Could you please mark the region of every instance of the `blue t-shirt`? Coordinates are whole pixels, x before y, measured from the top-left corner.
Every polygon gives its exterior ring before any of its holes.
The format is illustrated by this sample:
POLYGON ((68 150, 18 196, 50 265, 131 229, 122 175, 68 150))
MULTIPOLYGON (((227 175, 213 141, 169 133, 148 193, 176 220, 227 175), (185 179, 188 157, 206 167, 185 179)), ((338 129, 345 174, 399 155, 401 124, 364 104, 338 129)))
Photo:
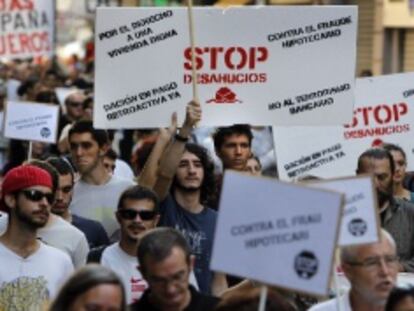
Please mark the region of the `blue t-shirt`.
POLYGON ((90 249, 104 245, 109 245, 110 242, 107 234, 104 228, 99 222, 89 219, 72 214, 72 225, 76 227, 84 233, 89 245, 90 249))
POLYGON ((195 257, 195 264, 194 271, 200 291, 204 293, 210 293, 213 273, 209 268, 214 237, 215 227, 217 216, 217 212, 207 207, 197 214, 189 212, 179 205, 171 195, 168 195, 165 200, 161 203, 161 216, 159 225, 175 228, 183 234, 190 246, 192 253, 195 257))

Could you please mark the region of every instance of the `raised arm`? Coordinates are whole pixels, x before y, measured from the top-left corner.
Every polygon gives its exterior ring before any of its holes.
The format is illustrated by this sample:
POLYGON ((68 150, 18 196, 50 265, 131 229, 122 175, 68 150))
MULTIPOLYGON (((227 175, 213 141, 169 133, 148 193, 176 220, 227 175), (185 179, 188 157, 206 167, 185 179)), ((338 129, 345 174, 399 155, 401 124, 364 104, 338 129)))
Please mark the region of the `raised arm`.
POLYGON ((185 144, 188 140, 193 128, 201 119, 201 108, 198 102, 192 101, 187 105, 186 112, 186 117, 183 125, 175 136, 172 142, 165 150, 160 161, 156 182, 153 189, 158 195, 161 201, 165 198, 169 191, 170 186, 180 161, 185 148, 185 144))
POLYGON ((176 133, 177 125, 177 116, 175 112, 173 112, 171 120, 171 124, 168 129, 162 128, 159 129, 159 135, 157 140, 144 166, 138 179, 138 184, 145 187, 152 189, 154 186, 157 179, 157 173, 159 166, 159 162, 163 153, 168 145, 171 141, 172 136, 176 133))

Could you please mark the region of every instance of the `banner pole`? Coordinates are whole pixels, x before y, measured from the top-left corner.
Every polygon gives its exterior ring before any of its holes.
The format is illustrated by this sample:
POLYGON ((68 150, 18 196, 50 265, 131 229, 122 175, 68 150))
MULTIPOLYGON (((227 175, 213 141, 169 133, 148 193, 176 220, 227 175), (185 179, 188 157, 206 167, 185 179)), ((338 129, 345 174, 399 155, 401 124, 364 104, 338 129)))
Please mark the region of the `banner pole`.
POLYGON ((28 157, 27 155, 28 161, 29 162, 30 162, 32 158, 32 151, 33 147, 32 145, 32 141, 29 141, 28 152, 28 157))
POLYGON ((344 307, 340 298, 340 292, 339 283, 336 271, 336 267, 337 267, 339 263, 337 257, 336 260, 333 262, 335 263, 333 269, 334 284, 335 288, 336 298, 335 298, 337 306, 337 310, 342 311, 344 311, 344 307))
POLYGON ((187 12, 188 10, 189 31, 190 36, 191 56, 192 76, 192 80, 193 100, 194 100, 198 102, 199 100, 197 83, 196 78, 195 54, 195 41, 194 28, 193 7, 193 2, 192 0, 188 0, 188 7, 187 12))
POLYGON ((259 307, 258 311, 265 311, 266 309, 266 305, 267 295, 268 289, 266 285, 262 285, 260 295, 259 307))

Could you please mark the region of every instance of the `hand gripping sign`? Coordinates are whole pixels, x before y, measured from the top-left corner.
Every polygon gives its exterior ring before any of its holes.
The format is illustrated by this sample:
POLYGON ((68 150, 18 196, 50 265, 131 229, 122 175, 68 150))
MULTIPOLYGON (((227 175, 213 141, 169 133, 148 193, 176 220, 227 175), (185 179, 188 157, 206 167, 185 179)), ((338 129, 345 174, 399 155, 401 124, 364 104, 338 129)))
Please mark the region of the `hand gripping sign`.
POLYGON ((274 127, 275 146, 279 176, 283 180, 292 180, 305 175, 313 175, 324 178, 334 178, 354 175, 359 155, 369 148, 380 145, 384 142, 397 144, 405 150, 407 157, 408 171, 414 170, 414 145, 412 125, 414 121, 414 89, 413 85, 414 73, 400 74, 358 79, 356 83, 356 100, 353 119, 343 126, 327 127, 274 127))
POLYGON ((211 266, 213 270, 219 271, 294 290, 320 295, 326 295, 328 291, 335 247, 337 242, 339 221, 342 213, 342 194, 336 192, 317 189, 275 181, 271 179, 256 177, 226 170, 221 198, 219 214, 216 229, 211 266))
POLYGON ((373 243, 378 241, 379 237, 379 229, 378 210, 376 193, 371 175, 362 175, 360 176, 329 180, 313 181, 306 182, 306 185, 316 188, 336 191, 344 193, 345 197, 345 201, 343 215, 341 221, 341 226, 338 245, 342 246, 373 243))
POLYGON ((196 78, 199 99, 203 110, 203 118, 199 125, 226 125, 236 123, 248 123, 256 125, 283 124, 293 125, 340 124, 350 121, 352 117, 356 39, 357 8, 353 6, 317 7, 294 6, 288 7, 276 7, 232 8, 224 10, 216 8, 194 8, 194 29, 196 45, 193 54, 190 46, 187 13, 185 8, 103 8, 97 10, 96 31, 96 103, 94 111, 94 126, 101 128, 121 128, 158 127, 168 125, 172 113, 177 111, 180 123, 185 116, 185 103, 193 97, 191 85, 196 78), (193 69, 191 60, 193 55, 195 64, 193 69), (342 59, 338 63, 338 53, 342 59))

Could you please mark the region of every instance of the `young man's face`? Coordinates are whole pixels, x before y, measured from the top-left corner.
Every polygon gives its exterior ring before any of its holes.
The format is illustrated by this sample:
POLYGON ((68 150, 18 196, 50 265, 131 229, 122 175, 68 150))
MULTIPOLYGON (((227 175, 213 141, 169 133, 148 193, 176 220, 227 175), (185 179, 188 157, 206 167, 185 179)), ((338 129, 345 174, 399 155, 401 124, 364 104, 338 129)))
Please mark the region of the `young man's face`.
POLYGON ((109 174, 113 174, 115 169, 115 160, 109 157, 105 156, 103 159, 103 164, 105 168, 109 174))
POLYGON ((184 251, 178 247, 173 247, 169 256, 163 260, 159 262, 154 261, 149 258, 145 258, 145 271, 142 272, 151 289, 151 299, 162 309, 180 310, 184 309, 189 302, 191 295, 189 289, 189 276, 192 269, 192 262, 188 263, 184 251))
POLYGON ((73 192, 73 179, 71 174, 68 174, 64 175, 59 175, 59 186, 57 190, 56 191, 56 198, 55 202, 52 207, 52 212, 57 215, 62 216, 64 215, 68 208, 70 204, 72 198, 73 192))
POLYGON ((393 177, 390 162, 388 158, 377 159, 371 157, 367 157, 362 159, 362 165, 361 169, 358 173, 370 173, 374 175, 374 181, 377 192, 378 198, 378 202, 381 207, 385 202, 389 201, 393 194, 393 177))
POLYGON ((406 160, 401 152, 396 150, 394 150, 390 151, 394 162, 395 169, 394 176, 394 182, 399 184, 402 183, 406 172, 407 165, 406 160))
POLYGON ((124 199, 122 206, 116 213, 116 217, 120 225, 121 229, 121 239, 125 239, 134 242, 138 241, 143 235, 146 231, 155 228, 158 223, 159 219, 159 214, 154 212, 155 207, 153 201, 148 199, 142 199, 138 200, 134 199, 124 199))
POLYGON ((181 159, 177 169, 175 177, 176 183, 177 188, 186 191, 192 191, 199 190, 203 182, 204 176, 204 171, 201 160, 194 154, 187 151, 185 151, 181 159))
POLYGON ((104 156, 107 146, 105 145, 101 147, 98 144, 93 138, 91 133, 87 132, 83 133, 74 133, 69 137, 69 141, 71 153, 74 162, 80 174, 83 175, 88 174, 94 170, 102 160, 104 156))
POLYGON ((233 134, 226 137, 225 138, 220 150, 216 150, 217 155, 221 160, 223 164, 223 169, 229 169, 241 171, 244 171, 246 168, 247 161, 251 155, 251 147, 249 143, 249 139, 246 135, 242 134, 233 134))
POLYGON ((35 186, 27 188, 18 191, 17 196, 10 195, 6 195, 7 204, 14 212, 15 217, 22 223, 24 223, 30 227, 35 229, 43 227, 47 222, 48 220, 52 202, 48 202, 54 200, 53 194, 50 188, 43 186, 35 186))
POLYGON ((246 171, 250 174, 254 176, 260 176, 262 175, 261 166, 259 162, 254 158, 249 158, 246 165, 246 171))

